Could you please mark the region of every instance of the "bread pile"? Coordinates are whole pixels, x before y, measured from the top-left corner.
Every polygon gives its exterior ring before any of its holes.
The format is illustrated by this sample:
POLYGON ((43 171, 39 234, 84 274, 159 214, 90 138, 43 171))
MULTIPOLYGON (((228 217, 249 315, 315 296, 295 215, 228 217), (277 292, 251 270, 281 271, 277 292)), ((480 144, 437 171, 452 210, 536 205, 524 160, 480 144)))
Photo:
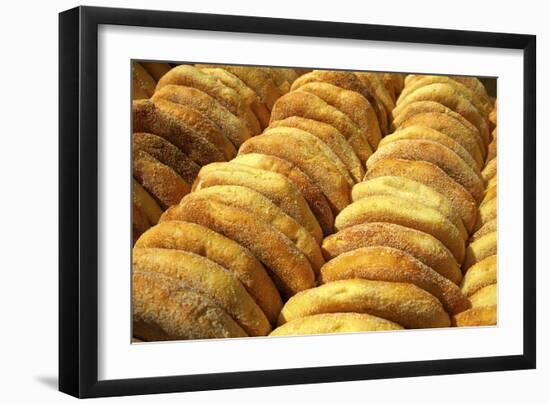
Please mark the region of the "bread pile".
POLYGON ((294 70, 231 66, 183 65, 172 68, 167 64, 141 62, 133 65, 133 172, 134 180, 141 186, 134 193, 134 241, 148 228, 158 222, 160 212, 177 203, 188 193, 201 167, 205 164, 230 160, 236 156, 238 147, 246 140, 258 134, 268 125, 271 109, 278 98, 290 89, 290 84, 298 75, 294 70))
POLYGON ((479 276, 461 273, 480 260, 474 249, 476 235, 491 219, 489 176, 492 169, 485 165, 491 139, 489 118, 493 105, 480 81, 470 78, 348 72, 199 65, 180 65, 162 75, 151 98, 133 102, 135 193, 148 202, 151 228, 138 232, 133 254, 133 296, 134 336, 143 341, 386 330, 468 325, 459 313, 468 313, 487 300, 473 296, 485 285, 479 276))
POLYGON ((486 187, 485 193, 478 210, 478 216, 475 228, 475 232, 470 238, 463 267, 465 274, 461 287, 464 294, 470 300, 472 308, 456 315, 453 322, 458 326, 496 325, 497 319, 497 185, 496 130, 496 105, 489 116, 493 138, 490 145, 486 165, 482 172, 486 187))

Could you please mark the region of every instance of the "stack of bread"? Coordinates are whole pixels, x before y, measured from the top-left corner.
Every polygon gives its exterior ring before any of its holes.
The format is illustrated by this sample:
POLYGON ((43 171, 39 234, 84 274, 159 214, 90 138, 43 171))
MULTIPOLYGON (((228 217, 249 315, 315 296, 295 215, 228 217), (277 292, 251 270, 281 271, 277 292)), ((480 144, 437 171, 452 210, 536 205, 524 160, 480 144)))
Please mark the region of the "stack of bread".
POLYGON ((142 62, 133 64, 133 173, 136 184, 134 194, 134 241, 148 228, 158 222, 159 214, 169 206, 177 204, 183 196, 190 192, 192 183, 203 165, 214 162, 228 161, 235 157, 239 146, 246 140, 260 133, 267 125, 274 102, 283 94, 289 91, 291 84, 298 75, 294 70, 231 66, 183 65, 172 68, 167 64, 142 62))
POLYGON ((354 185, 351 194, 352 203, 340 212, 335 219, 336 233, 325 238, 322 246, 327 262, 320 270, 320 286, 297 294, 285 304, 279 318, 280 327, 272 333, 277 335, 315 332, 372 330, 406 328, 446 327, 451 325, 453 316, 470 309, 472 305, 461 288, 463 262, 470 259, 470 248, 466 249, 466 242, 479 225, 477 207, 485 196, 484 165, 491 139, 489 121, 492 104, 482 84, 474 78, 409 75, 392 111, 394 132, 381 140, 376 151, 366 161, 367 172, 363 182, 354 185))
POLYGON ((492 104, 482 84, 474 78, 390 74, 199 65, 180 65, 160 77, 152 98, 133 102, 135 193, 144 194, 151 213, 150 229, 139 232, 133 253, 133 298, 134 336, 145 341, 159 340, 307 334, 442 327, 468 325, 459 313, 468 313, 488 300, 489 291, 476 298, 477 291, 489 285, 478 274, 463 276, 462 270, 477 265, 475 237, 482 239, 494 205, 490 196, 491 162, 484 166, 490 152, 492 104), (174 173, 186 184, 177 189, 174 173))
POLYGON ((466 255, 463 266, 465 273, 461 288, 470 301, 472 308, 456 315, 453 322, 458 326, 496 325, 497 319, 497 169, 496 146, 496 104, 489 116, 490 123, 492 127, 492 138, 486 164, 482 172, 483 179, 486 185, 485 193, 478 210, 478 216, 474 230, 466 250, 466 255))

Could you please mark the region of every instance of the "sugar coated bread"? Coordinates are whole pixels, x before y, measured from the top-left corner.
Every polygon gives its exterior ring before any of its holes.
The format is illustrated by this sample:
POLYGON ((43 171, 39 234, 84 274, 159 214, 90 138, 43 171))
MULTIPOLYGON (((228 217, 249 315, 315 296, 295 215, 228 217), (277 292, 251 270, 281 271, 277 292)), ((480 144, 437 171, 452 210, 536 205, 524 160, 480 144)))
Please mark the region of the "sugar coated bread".
POLYGON ((295 319, 295 320, 288 322, 272 331, 270 336, 284 336, 303 335, 358 332, 377 331, 387 331, 404 329, 401 326, 393 322, 378 317, 363 313, 329 313, 327 314, 318 314, 295 319))
POLYGON ((282 309, 279 319, 280 325, 299 318, 317 314, 347 312, 366 313, 389 320, 407 328, 423 328, 446 327, 450 326, 450 319, 437 298, 412 284, 404 283, 364 280, 366 279, 351 279, 332 282, 304 291, 289 299, 282 309))

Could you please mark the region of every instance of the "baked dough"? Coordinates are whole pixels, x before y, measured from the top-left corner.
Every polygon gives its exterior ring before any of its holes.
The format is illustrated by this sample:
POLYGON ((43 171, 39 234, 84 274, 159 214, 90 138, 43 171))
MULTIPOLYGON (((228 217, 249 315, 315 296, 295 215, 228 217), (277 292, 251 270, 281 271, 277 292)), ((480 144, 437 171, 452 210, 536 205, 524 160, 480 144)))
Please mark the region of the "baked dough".
POLYGON ((192 184, 198 173, 200 168, 195 162, 190 159, 179 149, 171 143, 159 136, 147 133, 134 133, 132 145, 134 152, 142 150, 147 153, 162 163, 170 167, 183 179, 189 184, 192 184))
POLYGON ((465 275, 461 285, 462 292, 467 296, 471 296, 482 288, 489 285, 497 283, 497 255, 491 255, 481 260, 469 268, 465 275))
POLYGON ((151 97, 155 91, 156 81, 146 70, 140 63, 134 62, 132 65, 132 100, 147 99, 151 97))
POLYGON ((260 99, 267 107, 270 111, 272 109, 275 102, 282 94, 270 74, 261 68, 249 66, 223 65, 213 65, 197 64, 196 66, 200 68, 207 68, 218 67, 230 72, 236 76, 241 80, 258 95, 260 99))
POLYGON ((258 134, 261 130, 257 118, 249 107, 236 91, 220 82, 215 78, 190 65, 179 65, 171 70, 160 79, 155 90, 158 91, 165 86, 170 84, 191 87, 201 90, 215 99, 232 113, 245 121, 248 127, 253 134, 258 134))
POLYGON ((243 144, 239 150, 239 154, 258 153, 273 155, 288 161, 295 165, 308 175, 321 190, 325 196, 335 214, 350 203, 350 185, 348 180, 337 167, 333 160, 322 150, 326 150, 320 141, 312 135, 297 129, 290 131, 279 132, 282 128, 272 129, 269 135, 264 135, 252 138, 243 144))
POLYGON ((365 139, 366 139, 372 150, 376 149, 381 138, 381 134, 376 113, 370 103, 360 94, 328 83, 318 82, 312 82, 299 87, 296 91, 302 91, 311 93, 318 96, 328 104, 336 108, 348 116, 361 130, 365 139))
POLYGON ((461 217, 452 207, 449 201, 441 194, 429 187, 419 182, 402 177, 396 176, 384 176, 368 180, 355 185, 352 190, 352 200, 355 201, 375 195, 392 195, 421 204, 438 211, 456 226, 464 240, 468 240, 468 235, 461 217))
POLYGON ((203 226, 192 223, 174 220, 161 222, 144 233, 135 244, 135 248, 157 248, 181 250, 203 256, 215 262, 229 271, 241 282, 248 292, 264 312, 271 323, 274 324, 282 307, 282 301, 278 291, 261 263, 244 247, 232 240, 203 226))
POLYGON ((180 250, 153 248, 134 248, 132 256, 132 270, 161 273, 182 282, 189 288, 205 296, 226 312, 251 336, 258 336, 267 335, 271 330, 270 323, 263 312, 248 293, 244 287, 233 274, 214 262, 202 256, 180 250))
POLYGON ((327 237, 323 241, 322 249, 327 261, 332 259, 342 254, 359 248, 377 246, 385 246, 401 250, 411 255, 446 278, 458 285, 462 279, 462 273, 459 266, 450 251, 438 240, 429 234, 410 228, 391 223, 373 222, 352 226, 327 237))
POLYGON ((164 99, 179 104, 185 105, 198 111, 207 116, 210 120, 216 124, 233 144, 237 148, 246 140, 252 136, 253 132, 246 126, 246 122, 232 113, 226 108, 212 97, 200 90, 189 87, 173 85, 166 85, 159 90, 153 95, 152 100, 164 99))
POLYGON ((378 317, 363 313, 330 313, 326 314, 318 314, 295 319, 295 320, 288 322, 272 331, 270 336, 281 336, 304 335, 320 334, 341 333, 376 331, 387 331, 404 329, 401 326, 393 322, 378 317))
POLYGON ((452 253, 459 264, 463 261, 465 248, 464 240, 456 226, 436 210, 414 202, 399 197, 388 195, 374 195, 368 198, 361 199, 349 205, 335 218, 335 227, 338 231, 357 224, 373 222, 386 222, 393 223, 419 230, 430 234, 442 242, 452 253))
POLYGON ((390 247, 382 246, 375 246, 356 249, 342 254, 326 263, 321 270, 320 283, 326 283, 338 280, 359 278, 377 281, 397 282, 413 284, 438 298, 448 313, 455 314, 470 308, 470 304, 457 285, 452 282, 404 251, 390 247))
POLYGON ((473 308, 478 307, 486 306, 497 305, 497 284, 495 283, 484 287, 480 289, 469 298, 471 304, 473 308))
POLYGON ((404 140, 427 140, 437 142, 450 149, 455 153, 468 165, 478 178, 482 178, 480 169, 473 157, 457 142, 448 136, 438 131, 425 126, 417 125, 413 125, 398 130, 384 138, 378 147, 381 147, 395 141, 404 140))
POLYGON ((485 187, 482 179, 455 153, 450 149, 440 143, 431 140, 411 139, 397 140, 380 146, 374 155, 372 155, 367 162, 367 170, 381 160, 388 159, 400 159, 429 162, 439 167, 450 177, 465 188, 474 198, 478 203, 482 199, 485 187))
POLYGON ((322 231, 315 217, 298 189, 284 176, 274 172, 263 170, 237 163, 230 162, 228 163, 214 163, 202 167, 193 186, 194 191, 216 185, 238 185, 246 187, 256 191, 265 196, 286 213, 309 231, 320 245, 322 238, 322 231))
POLYGON ((249 153, 247 154, 240 154, 231 161, 253 167, 258 169, 271 171, 285 176, 300 192, 303 196, 317 220, 325 236, 333 232, 334 218, 329 204, 319 187, 315 184, 309 176, 292 163, 279 157, 256 153, 249 153))
POLYGON ((270 122, 281 120, 294 116, 298 116, 322 122, 330 125, 336 128, 346 139, 352 147, 359 159, 363 162, 367 160, 372 153, 372 149, 361 130, 349 117, 338 109, 330 105, 318 96, 308 92, 302 91, 292 91, 279 99, 273 108, 270 122))
POLYGON ((219 233, 235 241, 252 252, 254 256, 264 264, 274 282, 280 291, 286 298, 300 291, 314 286, 314 273, 308 260, 288 238, 268 224, 253 217, 245 210, 198 198, 194 198, 194 193, 191 193, 178 205, 171 208, 164 213, 159 221, 174 220, 181 220, 199 224, 219 233))
POLYGON ((366 279, 352 279, 331 282, 302 292, 289 299, 283 308, 279 317, 279 325, 304 317, 319 314, 345 312, 366 313, 389 320, 407 328, 425 328, 446 327, 450 326, 450 319, 440 303, 434 296, 412 284, 404 283, 364 280, 366 279))
POLYGON ((325 262, 318 243, 306 229, 284 212, 267 198, 261 194, 251 189, 242 186, 224 185, 219 185, 202 189, 193 194, 193 200, 201 198, 208 201, 214 201, 247 211, 253 217, 267 223, 290 239, 295 245, 308 259, 316 275, 325 262))
POLYGON ((143 341, 185 340, 194 339, 246 337, 247 333, 222 309, 205 296, 185 287, 183 283, 160 273, 133 271, 132 284, 133 335, 143 341))
POLYGON ((291 91, 295 91, 307 83, 316 82, 321 82, 328 83, 341 88, 359 93, 371 104, 376 113, 377 119, 382 135, 388 134, 387 115, 385 110, 369 88, 363 84, 359 78, 354 73, 345 71, 315 70, 303 75, 296 79, 291 88, 291 91))
POLYGON ((133 176, 159 203, 162 209, 165 209, 172 205, 177 204, 184 196, 190 192, 190 186, 171 168, 163 164, 147 153, 143 151, 135 151, 133 161, 133 176))
POLYGON ((463 269, 463 272, 467 271, 471 266, 492 255, 496 255, 497 251, 497 236, 496 231, 485 234, 468 245, 462 269, 463 269))
POLYGON ((414 102, 423 101, 434 101, 440 103, 461 115, 474 125, 478 129, 486 144, 490 142, 490 133, 487 121, 481 112, 453 85, 442 83, 434 83, 419 88, 409 94, 405 100, 397 105, 393 112, 394 116, 399 116, 407 105, 414 102))
POLYGON ((322 141, 327 144, 336 155, 344 164, 355 182, 361 181, 365 173, 364 167, 352 148, 345 138, 340 132, 330 125, 315 120, 294 116, 278 121, 272 122, 269 128, 276 128, 280 127, 295 128, 305 131, 317 137, 322 141))
POLYGON ((364 179, 370 179, 378 177, 391 175, 404 177, 424 184, 430 187, 444 196, 449 200, 455 211, 459 212, 468 231, 472 230, 476 220, 477 214, 477 209, 476 202, 470 193, 463 187, 451 178, 442 170, 434 164, 424 161, 418 161, 398 159, 383 159, 370 167, 364 179))
POLYGON ((268 125, 270 114, 269 110, 264 103, 262 103, 258 95, 238 77, 223 68, 201 68, 202 71, 214 77, 226 86, 231 88, 237 92, 252 111, 256 117, 261 130, 263 130, 268 125))
POLYGON ((459 327, 487 326, 497 325, 497 307, 498 306, 494 305, 487 306, 475 307, 471 309, 465 311, 454 316, 453 321, 453 325, 459 327))
POLYGON ((214 145, 172 114, 170 108, 160 108, 155 104, 148 100, 140 100, 132 102, 132 110, 133 122, 132 127, 133 133, 142 132, 154 134, 163 138, 176 146, 185 154, 199 165, 203 165, 212 162, 225 160, 223 153, 219 150, 214 145))
POLYGON ((465 148, 475 161, 479 170, 484 166, 485 158, 485 153, 486 147, 477 132, 472 131, 453 115, 446 113, 433 111, 431 112, 422 112, 413 115, 401 123, 398 129, 403 129, 412 126, 424 126, 438 131, 448 136, 465 148))
POLYGON ((483 151, 483 155, 485 156, 487 152, 487 140, 474 125, 459 113, 456 112, 444 105, 436 101, 425 100, 423 101, 417 101, 409 103, 401 110, 399 115, 394 114, 394 126, 397 128, 401 127, 403 123, 412 118, 413 116, 424 113, 440 113, 451 117, 461 123, 468 131, 474 135, 483 151))
POLYGON ((226 160, 229 160, 236 155, 236 149, 226 136, 222 132, 219 127, 206 116, 194 109, 182 104, 176 103, 162 99, 157 99, 153 101, 158 109, 171 115, 176 119, 183 123, 212 144, 220 151, 226 160))

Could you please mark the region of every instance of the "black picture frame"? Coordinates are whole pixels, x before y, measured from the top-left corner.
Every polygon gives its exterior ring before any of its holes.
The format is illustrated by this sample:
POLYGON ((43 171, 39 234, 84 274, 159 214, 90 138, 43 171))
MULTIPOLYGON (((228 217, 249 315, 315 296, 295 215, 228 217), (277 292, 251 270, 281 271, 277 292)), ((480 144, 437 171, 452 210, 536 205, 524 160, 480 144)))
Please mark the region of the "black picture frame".
POLYGON ((536 36, 530 35, 480 32, 313 21, 144 10, 79 7, 60 13, 59 18, 59 286, 59 390, 77 397, 96 397, 314 383, 525 369, 536 368, 536 152, 536 36), (524 172, 523 289, 523 355, 491 357, 290 369, 98 381, 98 278, 98 144, 97 140, 98 98, 98 28, 100 24, 237 32, 416 43, 519 49, 524 53, 523 137, 524 147, 523 166, 524 172))

